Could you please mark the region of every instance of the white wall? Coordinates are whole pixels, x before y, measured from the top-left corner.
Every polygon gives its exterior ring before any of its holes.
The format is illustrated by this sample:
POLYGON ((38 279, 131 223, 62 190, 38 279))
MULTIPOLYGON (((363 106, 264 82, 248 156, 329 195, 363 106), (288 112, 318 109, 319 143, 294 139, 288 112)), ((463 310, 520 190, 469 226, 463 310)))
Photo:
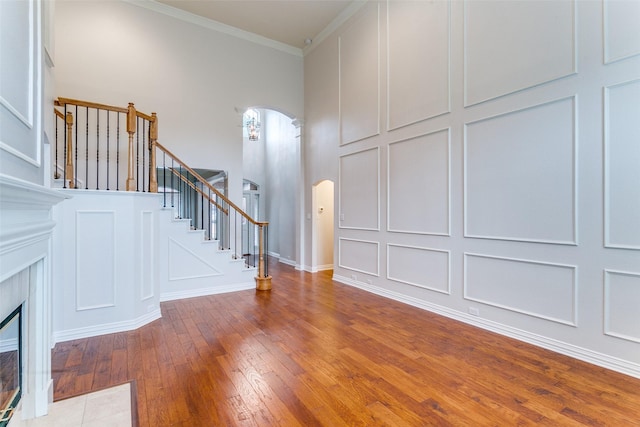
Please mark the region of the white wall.
POLYGON ((159 141, 193 167, 224 170, 229 172, 230 197, 235 202, 241 201, 242 167, 242 149, 241 114, 234 109, 255 105, 270 105, 298 116, 303 115, 302 57, 248 41, 128 3, 117 1, 61 1, 56 6, 56 71, 57 95, 114 105, 126 106, 128 102, 134 102, 139 110, 148 113, 157 112, 159 119, 159 141))
POLYGON ((53 328, 55 341, 59 342, 138 328, 149 322, 161 317, 160 304, 162 285, 166 279, 159 273, 168 265, 167 256, 160 258, 159 253, 168 245, 168 239, 157 231, 170 222, 170 213, 166 210, 161 225, 159 217, 162 195, 156 194, 115 191, 75 190, 58 190, 62 194, 72 197, 54 208, 54 219, 57 224, 54 234, 53 261, 54 265, 53 296, 53 328))
MULTIPOLYGON (((640 237, 638 230, 640 190, 638 186, 640 101, 640 37, 637 32, 638 3, 581 1, 450 2, 371 2, 305 56, 306 188, 323 179, 336 180, 337 240, 335 279, 611 368, 640 377, 640 237)), ((311 211, 311 200, 307 197, 304 210, 311 211)), ((308 229, 306 254, 311 254, 308 229)))
POLYGON ((296 190, 299 184, 296 177, 299 153, 298 148, 299 141, 296 137, 296 128, 292 123, 292 119, 276 111, 266 110, 264 114, 264 142, 265 182, 264 191, 261 202, 265 208, 265 220, 269 222, 269 251, 277 253, 282 261, 295 264, 295 239, 296 235, 295 204, 296 190))

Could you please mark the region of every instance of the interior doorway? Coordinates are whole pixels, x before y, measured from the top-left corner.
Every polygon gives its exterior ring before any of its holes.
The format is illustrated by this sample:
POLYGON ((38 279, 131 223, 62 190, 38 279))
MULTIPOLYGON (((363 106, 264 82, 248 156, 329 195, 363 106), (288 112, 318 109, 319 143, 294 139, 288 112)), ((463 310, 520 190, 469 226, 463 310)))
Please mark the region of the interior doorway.
POLYGON ((311 256, 312 260, 311 271, 314 272, 333 269, 334 265, 334 182, 326 179, 313 185, 312 190, 312 242, 311 246, 312 252, 311 256))

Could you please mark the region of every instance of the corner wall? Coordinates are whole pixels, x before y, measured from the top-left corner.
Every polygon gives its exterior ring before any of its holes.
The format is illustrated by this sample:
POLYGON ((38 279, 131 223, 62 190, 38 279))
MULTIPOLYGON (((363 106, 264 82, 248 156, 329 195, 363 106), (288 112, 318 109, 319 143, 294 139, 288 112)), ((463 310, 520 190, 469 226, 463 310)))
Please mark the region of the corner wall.
MULTIPOLYGON (((640 104, 640 43, 632 16, 638 16, 640 5, 632 2, 371 2, 305 57, 306 188, 323 179, 336 180, 336 242, 334 278, 345 283, 635 376, 640 376, 640 246, 638 173, 640 162, 640 104)), ((304 210, 310 213, 311 201, 307 197, 304 210)))

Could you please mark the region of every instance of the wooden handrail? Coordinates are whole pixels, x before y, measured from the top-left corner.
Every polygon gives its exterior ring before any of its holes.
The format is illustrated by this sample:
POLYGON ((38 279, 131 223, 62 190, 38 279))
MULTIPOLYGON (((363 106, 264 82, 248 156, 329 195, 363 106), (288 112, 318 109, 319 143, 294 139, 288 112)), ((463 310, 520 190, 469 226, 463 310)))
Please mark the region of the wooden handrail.
POLYGON ((210 184, 201 176, 183 162, 176 156, 164 146, 157 141, 155 144, 157 148, 161 150, 178 163, 204 185, 211 189, 214 193, 251 223, 255 225, 261 226, 268 225, 268 222, 263 222, 257 221, 251 217, 210 184))
POLYGON ((152 115, 149 115, 136 110, 136 116, 147 120, 151 122, 155 121, 154 120, 154 114, 156 113, 152 113, 152 115))
POLYGON ((188 185, 194 190, 200 194, 212 204, 222 212, 226 215, 228 215, 228 209, 226 209, 221 206, 208 195, 205 193, 192 182, 190 181, 182 174, 174 168, 169 168, 171 172, 188 185))
POLYGON ((54 105, 59 106, 64 106, 68 104, 73 105, 104 110, 114 111, 116 112, 127 113, 128 109, 126 108, 97 103, 79 100, 67 98, 63 98, 59 97, 54 101, 54 105))
POLYGON ((58 110, 54 108, 54 113, 55 111, 56 116, 60 117, 59 118, 64 120, 65 117, 63 113, 58 110))

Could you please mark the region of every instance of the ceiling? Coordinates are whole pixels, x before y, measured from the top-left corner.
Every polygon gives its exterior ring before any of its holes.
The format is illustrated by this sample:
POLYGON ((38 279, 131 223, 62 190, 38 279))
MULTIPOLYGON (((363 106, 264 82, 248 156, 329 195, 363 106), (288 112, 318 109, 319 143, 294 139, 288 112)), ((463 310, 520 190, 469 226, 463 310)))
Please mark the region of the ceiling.
POLYGON ((286 0, 282 1, 266 0, 156 0, 159 2, 212 20, 227 25, 277 41, 296 48, 302 49, 306 47, 305 39, 311 40, 334 21, 354 1, 350 0, 286 0))

